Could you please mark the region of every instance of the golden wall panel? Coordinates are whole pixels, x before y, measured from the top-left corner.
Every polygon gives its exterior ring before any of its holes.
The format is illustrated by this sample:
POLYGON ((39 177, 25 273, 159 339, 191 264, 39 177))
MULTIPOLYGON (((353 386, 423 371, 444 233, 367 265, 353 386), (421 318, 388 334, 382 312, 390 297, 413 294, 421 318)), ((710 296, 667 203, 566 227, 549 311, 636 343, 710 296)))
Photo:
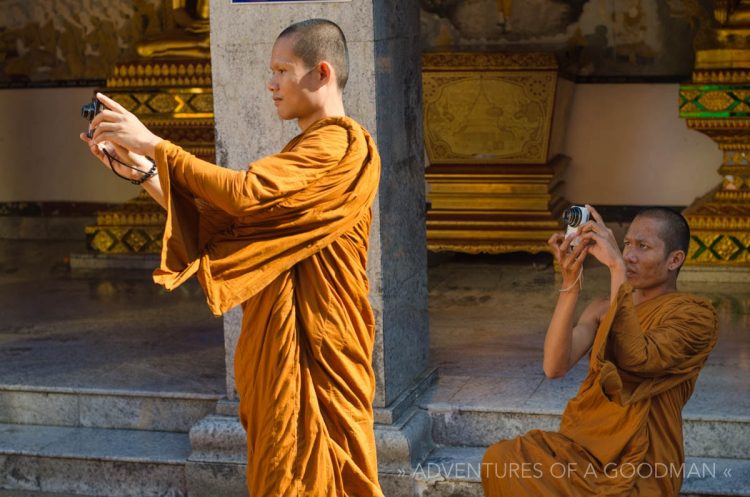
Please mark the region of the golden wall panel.
POLYGON ((548 54, 523 54, 514 56, 498 54, 425 54, 423 73, 425 136, 425 144, 431 164, 539 164, 550 160, 550 138, 557 80, 554 59, 550 60, 548 54), (540 67, 529 66, 538 63, 540 67))

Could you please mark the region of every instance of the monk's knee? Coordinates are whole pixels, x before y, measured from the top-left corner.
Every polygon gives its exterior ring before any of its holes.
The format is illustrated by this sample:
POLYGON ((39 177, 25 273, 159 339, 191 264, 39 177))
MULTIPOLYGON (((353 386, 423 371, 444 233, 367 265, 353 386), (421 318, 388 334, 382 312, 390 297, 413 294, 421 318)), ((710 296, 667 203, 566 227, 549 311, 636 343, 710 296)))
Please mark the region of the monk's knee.
POLYGON ((502 440, 488 447, 485 453, 482 462, 482 475, 483 479, 492 479, 498 473, 497 468, 503 468, 510 462, 516 460, 513 440, 502 440))

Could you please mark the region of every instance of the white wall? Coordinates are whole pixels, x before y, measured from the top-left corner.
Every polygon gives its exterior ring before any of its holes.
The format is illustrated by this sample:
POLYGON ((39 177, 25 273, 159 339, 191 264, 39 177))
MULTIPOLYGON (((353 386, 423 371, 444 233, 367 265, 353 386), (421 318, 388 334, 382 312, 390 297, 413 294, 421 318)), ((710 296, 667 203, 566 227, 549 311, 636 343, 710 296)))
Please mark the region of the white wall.
POLYGON ((578 84, 576 86, 566 138, 565 153, 573 159, 565 179, 564 194, 571 202, 612 205, 687 205, 722 181, 717 171, 722 159, 718 146, 702 133, 687 129, 685 121, 678 117, 678 84, 578 84))
MULTIPOLYGON (((573 158, 562 193, 571 201, 611 205, 687 205, 721 181, 716 171, 721 162, 721 154, 715 144, 704 135, 687 129, 684 121, 678 118, 678 84, 578 84, 575 89, 564 152, 573 158)), ((80 108, 92 95, 92 88, 42 89, 0 90, 0 202, 19 201, 67 201, 118 202, 127 200, 136 194, 138 189, 113 175, 92 158, 77 135, 87 124, 80 116, 80 108)))
POLYGON ((89 154, 87 146, 78 138, 79 133, 86 128, 87 123, 80 115, 81 106, 92 98, 93 88, 73 88, 69 89, 12 89, 0 90, 0 202, 25 201, 55 201, 122 202, 136 195, 139 188, 116 177, 89 154))

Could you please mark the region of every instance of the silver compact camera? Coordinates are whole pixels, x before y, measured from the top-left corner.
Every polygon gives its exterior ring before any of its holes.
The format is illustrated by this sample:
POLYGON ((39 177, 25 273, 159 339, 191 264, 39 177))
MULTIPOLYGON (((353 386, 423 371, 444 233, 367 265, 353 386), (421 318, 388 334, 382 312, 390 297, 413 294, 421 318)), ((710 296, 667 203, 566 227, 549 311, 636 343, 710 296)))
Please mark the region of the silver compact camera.
MULTIPOLYGON (((563 210, 562 220, 567 226, 565 235, 567 237, 576 236, 578 227, 590 220, 590 213, 584 206, 572 206, 563 210)), ((570 245, 573 246, 577 245, 577 240, 574 239, 570 245)))

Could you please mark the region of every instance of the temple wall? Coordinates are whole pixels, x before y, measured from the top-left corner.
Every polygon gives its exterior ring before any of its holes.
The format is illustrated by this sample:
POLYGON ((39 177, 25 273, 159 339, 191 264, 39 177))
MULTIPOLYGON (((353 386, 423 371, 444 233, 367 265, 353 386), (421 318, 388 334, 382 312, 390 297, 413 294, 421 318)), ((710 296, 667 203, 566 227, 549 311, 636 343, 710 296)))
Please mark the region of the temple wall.
POLYGON ((79 133, 85 130, 87 122, 80 116, 81 105, 91 99, 93 88, 60 88, 56 89, 0 89, 0 202, 66 202, 115 202, 124 201, 136 195, 140 189, 116 177, 91 156, 86 146, 78 137, 79 133))
MULTIPOLYGON (((704 135, 688 130, 677 114, 677 84, 576 84, 564 151, 574 159, 565 179, 563 194, 571 201, 615 205, 688 205, 695 197, 704 193, 720 180, 716 170, 722 159, 718 148, 704 135)), ((137 192, 136 188, 114 177, 94 160, 76 136, 87 124, 80 116, 80 106, 91 97, 92 88, 62 88, 58 89, 0 89, 0 202, 33 201, 117 202, 126 200, 137 192)))
POLYGON ((575 91, 566 137, 565 153, 573 159, 565 179, 564 196, 572 202, 611 205, 659 205, 686 206, 720 182, 721 178, 716 171, 721 163, 721 153, 715 143, 703 134, 687 129, 685 122, 678 117, 678 84, 577 84, 575 91))
POLYGON ((0 15, 0 202, 119 202, 134 196, 139 189, 115 177, 91 157, 78 135, 87 125, 80 115, 81 104, 91 100, 93 87, 102 85, 115 61, 131 56, 135 41, 160 32, 166 26, 160 0, 4 0, 0 15))

